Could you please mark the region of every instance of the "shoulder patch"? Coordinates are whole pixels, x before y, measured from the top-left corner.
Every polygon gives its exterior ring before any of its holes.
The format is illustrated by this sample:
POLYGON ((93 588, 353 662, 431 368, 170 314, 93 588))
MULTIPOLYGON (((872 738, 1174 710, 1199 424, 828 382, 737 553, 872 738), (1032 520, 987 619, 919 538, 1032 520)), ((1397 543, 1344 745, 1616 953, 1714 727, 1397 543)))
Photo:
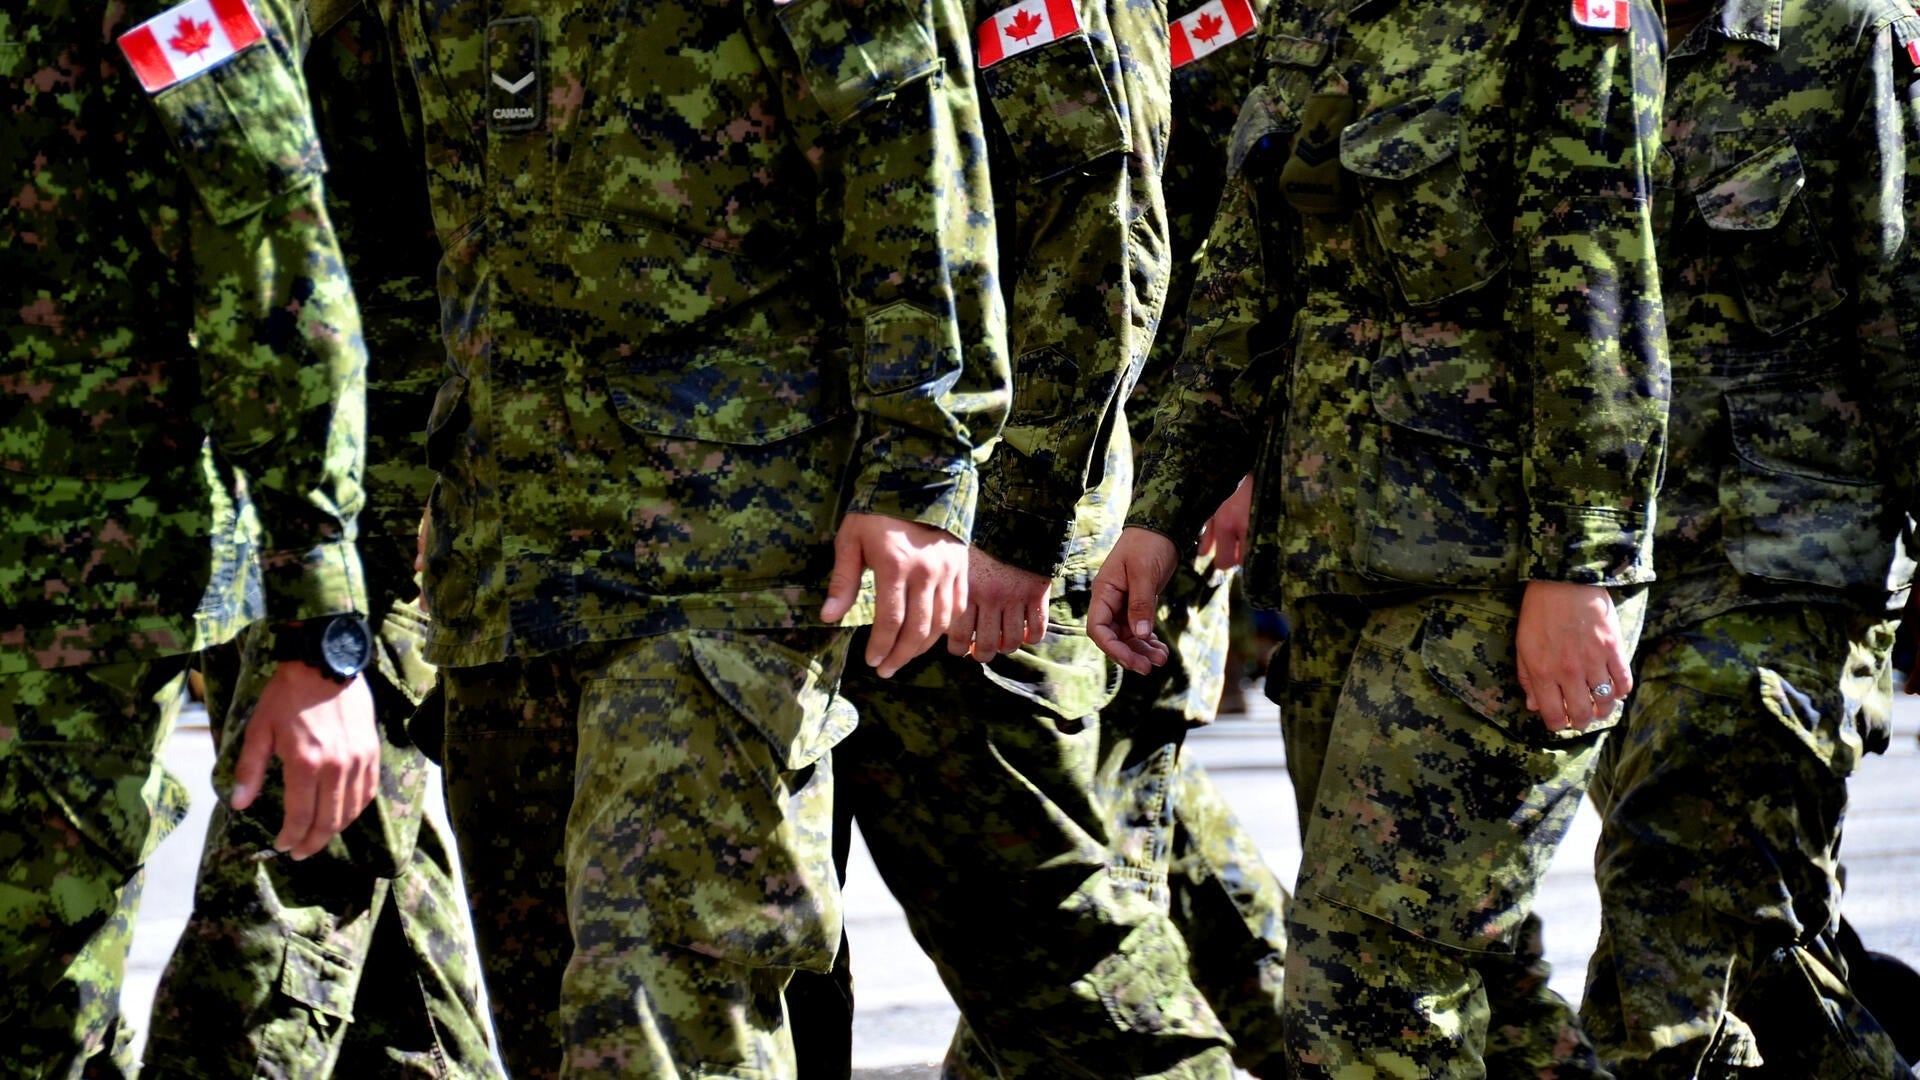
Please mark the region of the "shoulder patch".
POLYGON ((1168 23, 1172 67, 1178 68, 1202 58, 1233 42, 1249 35, 1257 28, 1257 18, 1250 0, 1210 0, 1189 13, 1168 23))
POLYGON ((1006 58, 1051 42, 1079 30, 1081 25, 1073 0, 1024 0, 999 11, 978 26, 977 33, 978 67, 986 68, 1006 58))
POLYGON ((120 36, 118 44, 145 89, 152 95, 214 67, 263 40, 265 34, 248 0, 186 0, 120 36))
POLYGON ((1628 0, 1571 0, 1572 19, 1575 24, 1583 28, 1601 30, 1626 30, 1629 24, 1628 0))

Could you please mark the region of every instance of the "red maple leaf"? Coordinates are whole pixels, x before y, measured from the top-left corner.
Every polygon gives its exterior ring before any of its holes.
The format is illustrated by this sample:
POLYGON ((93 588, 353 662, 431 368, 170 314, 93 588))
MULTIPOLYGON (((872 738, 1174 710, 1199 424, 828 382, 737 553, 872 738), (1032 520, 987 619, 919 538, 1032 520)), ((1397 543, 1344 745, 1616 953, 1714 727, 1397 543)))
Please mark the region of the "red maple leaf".
POLYGON ((166 42, 172 50, 190 57, 206 49, 211 45, 211 22, 198 22, 188 17, 183 16, 176 25, 176 34, 166 42))
POLYGON ((1024 42, 1038 32, 1042 25, 1041 19, 1029 10, 1020 10, 1008 25, 1007 30, 1008 35, 1018 41, 1024 42))
POLYGON ((1210 43, 1220 32, 1224 25, 1224 20, 1210 13, 1203 13, 1196 22, 1196 27, 1194 36, 1204 43, 1210 43))

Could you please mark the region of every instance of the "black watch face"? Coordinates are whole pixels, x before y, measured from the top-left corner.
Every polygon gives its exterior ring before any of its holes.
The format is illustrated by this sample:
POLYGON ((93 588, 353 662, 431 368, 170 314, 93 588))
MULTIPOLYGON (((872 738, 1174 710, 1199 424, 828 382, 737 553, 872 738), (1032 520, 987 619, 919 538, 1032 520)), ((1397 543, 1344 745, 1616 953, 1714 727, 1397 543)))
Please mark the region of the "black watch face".
POLYGON ((351 678, 366 667, 371 657, 371 641, 369 629, 364 619, 357 617, 335 617, 327 623, 320 641, 320 653, 325 667, 340 678, 351 678))

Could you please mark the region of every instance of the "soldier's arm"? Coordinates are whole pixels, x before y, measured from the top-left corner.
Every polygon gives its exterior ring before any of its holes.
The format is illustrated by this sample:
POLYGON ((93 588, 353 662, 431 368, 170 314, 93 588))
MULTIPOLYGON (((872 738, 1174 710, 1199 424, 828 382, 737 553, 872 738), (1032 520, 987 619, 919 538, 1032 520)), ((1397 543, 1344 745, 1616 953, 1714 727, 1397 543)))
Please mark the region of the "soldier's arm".
POLYGON ((965 604, 965 542, 971 538, 977 490, 975 454, 996 436, 1005 417, 1009 392, 1003 312, 993 276, 995 255, 982 126, 962 5, 952 0, 876 0, 857 10, 813 0, 797 0, 777 13, 800 76, 788 113, 815 154, 825 218, 839 223, 834 250, 841 293, 852 336, 851 397, 862 418, 862 443, 853 467, 848 519, 842 524, 824 620, 836 621, 848 611, 862 566, 875 572, 876 608, 866 659, 886 676, 927 647, 965 604))
POLYGON ((1907 51, 1910 43, 1920 49, 1920 17, 1908 15, 1861 39, 1855 83, 1856 101, 1848 113, 1857 118, 1846 140, 1839 172, 1850 217, 1850 234, 1834 237, 1835 247, 1852 272, 1848 287, 1856 304, 1860 371, 1864 377, 1879 462, 1891 504, 1886 511, 1920 518, 1920 236, 1920 72, 1907 51))
MULTIPOLYGON (((321 201, 319 152, 297 59, 298 45, 283 28, 299 26, 285 0, 251 0, 267 37, 212 68, 153 95, 200 199, 189 211, 196 345, 201 362, 207 424, 216 452, 245 473, 263 532, 260 553, 269 618, 293 621, 364 608, 364 592, 351 534, 360 496, 364 361, 357 312, 321 201)), ((260 792, 268 757, 280 757, 285 787, 284 818, 275 846, 300 858, 316 852, 363 809, 374 793, 379 743, 364 682, 337 684, 302 662, 281 663, 253 706, 231 796, 236 807, 246 808, 260 792)))
POLYGON ((1526 582, 1516 630, 1516 667, 1527 704, 1550 730, 1582 726, 1611 712, 1631 687, 1628 646, 1607 588, 1650 580, 1654 497, 1664 444, 1669 379, 1651 220, 1651 167, 1656 150, 1666 37, 1657 12, 1642 0, 1632 0, 1626 31, 1580 27, 1563 4, 1542 2, 1531 11, 1540 63, 1528 65, 1514 225, 1509 318, 1520 358, 1531 367, 1532 415, 1521 468, 1530 512, 1521 572, 1526 582))

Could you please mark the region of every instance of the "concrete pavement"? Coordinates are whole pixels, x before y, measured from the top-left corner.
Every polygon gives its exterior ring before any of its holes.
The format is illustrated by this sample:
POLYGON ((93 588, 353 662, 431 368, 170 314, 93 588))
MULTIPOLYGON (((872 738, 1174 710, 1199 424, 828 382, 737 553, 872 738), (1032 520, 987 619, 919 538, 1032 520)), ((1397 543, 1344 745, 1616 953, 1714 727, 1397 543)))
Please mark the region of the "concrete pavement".
MULTIPOLYGON (((861 1080, 932 1080, 957 1016, 930 964, 921 953, 862 847, 856 846, 845 893, 858 1007, 854 1036, 856 1075, 861 1080)), ((1888 754, 1869 758, 1854 779, 1846 835, 1848 886, 1845 910, 1868 946, 1920 966, 1920 905, 1913 900, 1920 864, 1920 699, 1899 698, 1894 743, 1888 754)), ((1188 745, 1210 772, 1283 880, 1291 883, 1299 858, 1295 815, 1274 708, 1251 692, 1252 711, 1195 733, 1188 745)), ((203 726, 186 726, 168 745, 168 765, 193 786, 194 813, 154 857, 130 965, 125 1005, 129 1015, 144 1018, 161 968, 187 918, 198 849, 213 796, 207 781, 212 761, 211 741, 203 726)), ((1590 810, 1583 809, 1549 874, 1538 907, 1545 922, 1555 989, 1577 1001, 1586 963, 1598 930, 1598 903, 1591 872, 1591 855, 1599 824, 1590 810)))

